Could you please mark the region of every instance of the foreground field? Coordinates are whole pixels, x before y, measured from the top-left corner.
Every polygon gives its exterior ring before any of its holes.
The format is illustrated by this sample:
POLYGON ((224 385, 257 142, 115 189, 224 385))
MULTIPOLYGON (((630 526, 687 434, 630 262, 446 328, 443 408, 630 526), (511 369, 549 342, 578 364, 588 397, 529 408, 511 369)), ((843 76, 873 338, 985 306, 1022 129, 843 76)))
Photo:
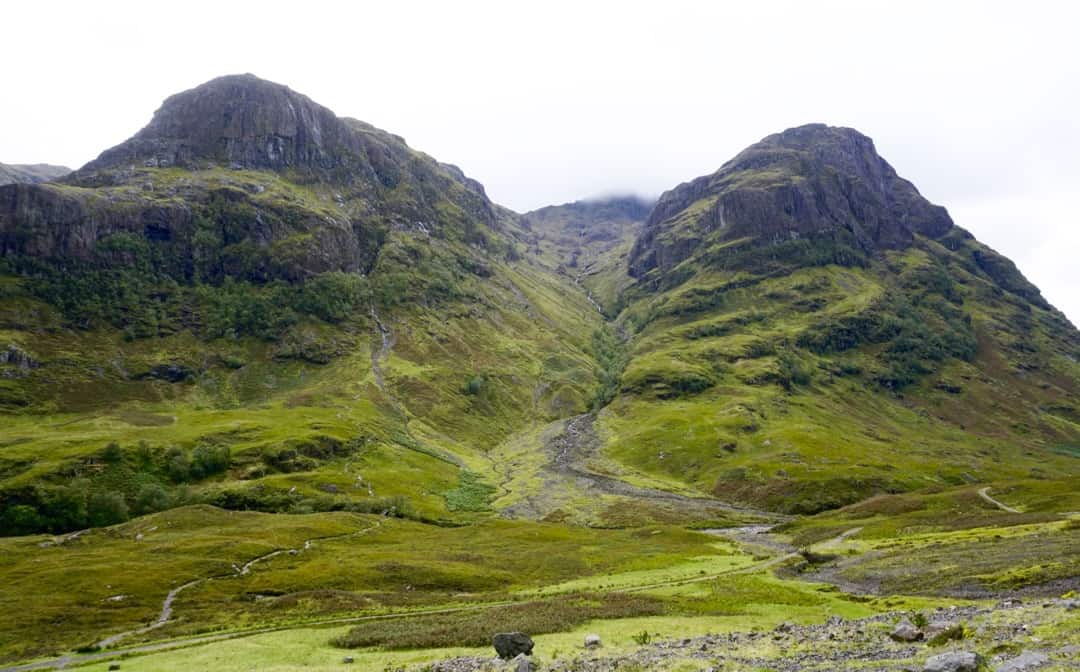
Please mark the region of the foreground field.
MULTIPOLYGON (((960 489, 926 496, 887 517, 868 513, 863 506, 790 522, 771 534, 761 526, 697 532, 667 525, 604 531, 542 522, 494 521, 456 528, 442 528, 399 519, 346 513, 294 516, 220 511, 206 506, 178 509, 76 536, 8 539, 2 544, 3 603, 4 657, 24 662, 4 670, 45 669, 63 664, 105 670, 120 656, 124 670, 337 670, 348 655, 360 669, 397 669, 451 658, 488 659, 493 631, 519 629, 534 635, 538 662, 566 666, 581 656, 584 634, 599 634, 605 643, 601 656, 627 668, 695 670, 716 659, 682 647, 641 648, 648 641, 695 638, 716 650, 718 633, 738 633, 714 652, 736 669, 817 669, 798 659, 809 639, 852 619, 869 619, 864 626, 843 626, 863 639, 835 653, 845 661, 881 640, 896 619, 958 606, 967 628, 957 642, 990 659, 1034 647, 1053 651, 1080 642, 1080 619, 1056 598, 1077 588, 1078 525, 1067 510, 1012 514, 960 489), (777 643, 793 636, 788 625, 776 637, 759 635, 787 622, 806 628, 796 649, 777 643), (1008 595, 1022 596, 1033 611, 998 612, 997 605, 1008 595), (949 510, 948 524, 928 524, 933 510, 949 510), (168 615, 162 620, 163 599, 182 585, 168 615)), ((888 648, 895 664, 921 660, 938 651, 922 646, 917 650, 888 648)), ((580 659, 575 669, 608 669, 580 659)), ((1002 491, 1023 494, 1025 485, 1002 491)))

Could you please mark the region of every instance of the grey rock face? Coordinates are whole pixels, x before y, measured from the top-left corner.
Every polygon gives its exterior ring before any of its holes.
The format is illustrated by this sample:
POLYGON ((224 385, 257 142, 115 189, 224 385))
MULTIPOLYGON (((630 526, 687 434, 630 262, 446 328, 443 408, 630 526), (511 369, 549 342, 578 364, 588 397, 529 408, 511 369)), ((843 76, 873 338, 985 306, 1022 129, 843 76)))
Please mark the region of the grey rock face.
POLYGON ((895 641, 902 642, 913 642, 923 639, 923 633, 913 624, 907 619, 902 619, 890 633, 890 637, 895 641))
POLYGON ((1048 656, 1039 652, 1023 652, 1019 656, 1007 661, 995 668, 995 672, 1026 672, 1037 669, 1051 662, 1048 656))
POLYGON ((927 660, 922 672, 977 672, 983 662, 982 658, 977 653, 966 651, 957 651, 936 655, 927 660))
POLYGON ((526 654, 519 654, 512 660, 514 672, 534 672, 539 668, 526 654))
POLYGON ((361 153, 364 149, 360 140, 333 112, 287 87, 246 74, 222 77, 167 99, 148 125, 128 141, 107 151, 83 169, 90 170, 131 163, 150 167, 193 166, 209 161, 239 168, 278 170, 293 167, 317 167, 327 169, 339 167, 349 155, 361 153))
POLYGON ((36 368, 40 365, 34 358, 19 347, 13 344, 9 344, 6 348, 0 349, 0 365, 7 364, 15 367, 24 372, 32 368, 36 368))
POLYGON ((532 655, 534 644, 533 640, 526 634, 519 632, 513 632, 511 633, 498 633, 493 638, 493 645, 499 657, 505 660, 509 660, 514 658, 521 654, 528 656, 532 655))
POLYGON ((938 239, 954 228, 946 209, 929 203, 878 154, 871 139, 852 129, 810 124, 771 135, 740 153, 716 172, 681 185, 662 194, 630 256, 630 275, 641 277, 654 267, 666 272, 693 253, 708 239, 714 243, 750 237, 759 246, 803 237, 823 236, 844 239, 865 251, 907 247, 918 234, 938 239))
POLYGON ((164 273, 185 282, 195 274, 196 228, 210 226, 222 240, 219 274, 262 282, 272 279, 295 281, 329 271, 364 272, 373 264, 387 229, 421 226, 434 235, 463 236, 481 246, 484 228, 498 228, 499 216, 480 185, 452 165, 442 164, 408 147, 402 138, 357 120, 342 117, 285 86, 247 75, 223 77, 168 98, 143 130, 56 184, 17 184, 0 186, 0 255, 114 266, 130 263, 130 245, 147 243, 165 262, 164 273), (199 174, 203 168, 228 168, 280 173, 280 179, 318 193, 325 203, 285 197, 260 198, 267 188, 251 175, 223 184, 199 174), (193 170, 190 177, 158 179, 156 168, 173 166, 193 170))

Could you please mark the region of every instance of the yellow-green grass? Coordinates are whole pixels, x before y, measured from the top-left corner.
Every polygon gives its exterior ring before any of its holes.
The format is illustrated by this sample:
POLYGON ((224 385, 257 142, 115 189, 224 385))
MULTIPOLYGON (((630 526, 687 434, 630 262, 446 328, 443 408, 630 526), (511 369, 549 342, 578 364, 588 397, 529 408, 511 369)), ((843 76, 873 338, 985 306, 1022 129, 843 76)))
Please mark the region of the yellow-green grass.
POLYGON ((1017 589, 1027 589, 1050 595, 1064 593, 1080 573, 1080 526, 1074 520, 1018 524, 1005 527, 984 527, 938 532, 914 533, 902 531, 896 535, 854 540, 846 549, 831 549, 837 557, 835 567, 826 567, 824 575, 848 585, 882 594, 961 595, 987 596, 1017 589))
MULTIPOLYGON (((927 609, 944 603, 935 600, 898 598, 866 602, 847 600, 843 595, 816 585, 753 574, 733 582, 693 584, 653 591, 655 595, 683 610, 683 614, 592 621, 561 632, 534 636, 536 657, 541 663, 579 655, 585 633, 598 634, 604 642, 604 655, 617 655, 638 647, 634 637, 645 631, 658 638, 681 638, 713 633, 770 629, 781 622, 816 623, 834 615, 852 619, 885 610, 927 609)), ((490 647, 456 647, 400 651, 377 649, 344 650, 331 646, 330 641, 349 632, 349 625, 324 628, 298 628, 201 645, 187 649, 136 656, 123 661, 122 669, 147 670, 216 669, 225 672, 256 669, 285 671, 339 669, 344 655, 352 656, 359 669, 380 669, 422 664, 435 660, 464 655, 491 656, 490 647)), ((82 668, 95 672, 108 669, 105 662, 82 668)))
POLYGON ((273 550, 301 547, 306 539, 354 533, 377 523, 376 517, 339 513, 303 516, 269 516, 265 514, 221 511, 210 507, 190 507, 144 517, 119 526, 94 530, 64 542, 62 537, 35 536, 0 539, 0 601, 6 605, 1 614, 0 632, 5 633, 2 656, 8 659, 55 652, 92 643, 98 639, 152 621, 159 615, 166 592, 188 581, 206 577, 231 575, 237 566, 273 550))
POLYGON ((223 511, 207 507, 188 507, 144 517, 121 525, 92 531, 64 543, 41 546, 50 537, 36 536, 0 540, 0 597, 13 608, 4 610, 2 655, 7 659, 58 653, 153 621, 168 591, 194 578, 221 577, 188 588, 176 599, 174 619, 163 627, 126 642, 289 622, 338 614, 377 613, 390 609, 491 602, 512 597, 513 593, 586 577, 661 570, 673 566, 699 563, 700 557, 728 553, 706 535, 674 528, 599 531, 551 524, 499 521, 459 528, 447 528, 354 514, 279 515, 223 511), (264 560, 242 575, 235 568, 274 550, 299 549, 297 554, 284 553, 264 560), (302 548, 306 539, 317 539, 309 549, 302 548))
MULTIPOLYGON (((283 345, 250 339, 202 341, 186 331, 167 337, 125 341, 117 331, 105 329, 77 332, 52 328, 36 333, 20 330, 0 331, 0 340, 23 346, 43 367, 10 382, 36 401, 26 412, 0 414, 0 486, 13 489, 79 473, 111 442, 131 451, 142 442, 154 450, 176 445, 188 449, 205 442, 229 445, 234 467, 221 479, 192 484, 195 495, 211 497, 219 489, 259 485, 307 496, 335 489, 339 498, 406 497, 411 511, 428 518, 476 519, 476 512, 448 510, 445 496, 459 484, 458 465, 479 474, 490 472, 492 461, 484 452, 530 424, 584 411, 593 395, 595 363, 584 349, 601 318, 577 290, 525 261, 496 266, 497 277, 475 288, 483 305, 450 302, 436 307, 399 306, 381 315, 391 346, 384 351, 376 326, 360 314, 339 329, 309 323, 299 338, 340 340, 340 354, 324 365, 280 355, 283 345), (263 452, 319 440, 363 443, 361 453, 289 473, 275 473, 260 466, 263 452), (172 383, 142 377, 156 365, 179 363, 197 372, 188 382, 172 383), (484 382, 479 394, 465 394, 465 382, 479 376, 484 382), (385 385, 380 389, 374 367, 378 367, 385 385)), ((40 326, 51 309, 32 301, 27 309, 40 326)), ((4 299, 0 308, 11 311, 19 301, 4 299)))
POLYGON ((869 540, 888 539, 916 534, 953 531, 977 528, 1000 528, 1059 520, 1080 508, 1076 490, 1077 476, 1060 480, 1003 482, 988 486, 964 486, 948 488, 931 488, 921 491, 891 495, 880 495, 849 506, 792 522, 781 529, 792 535, 796 543, 803 545, 831 537, 855 526, 861 527, 860 538, 869 540), (1003 510, 979 495, 982 487, 989 487, 988 493, 995 499, 1022 512, 1014 513, 1003 510))

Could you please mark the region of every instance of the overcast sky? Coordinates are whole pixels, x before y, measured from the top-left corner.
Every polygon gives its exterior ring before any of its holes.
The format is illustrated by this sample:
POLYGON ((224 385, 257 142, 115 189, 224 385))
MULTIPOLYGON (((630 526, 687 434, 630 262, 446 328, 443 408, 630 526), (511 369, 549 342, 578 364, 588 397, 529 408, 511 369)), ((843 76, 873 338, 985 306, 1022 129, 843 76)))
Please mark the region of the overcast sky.
POLYGON ((854 127, 874 138, 880 153, 931 200, 947 207, 957 223, 1011 258, 1074 323, 1080 323, 1080 219, 1073 201, 1080 184, 1080 3, 1066 2, 597 2, 292 2, 169 2, 72 2, 16 2, 5 6, 1 49, 5 90, 0 110, 0 162, 48 162, 79 166, 141 128, 166 96, 222 74, 250 72, 288 85, 345 116, 357 117, 405 137, 412 146, 461 168, 485 184, 492 199, 520 211, 607 193, 655 194, 716 168, 742 148, 773 132, 812 121, 854 127))

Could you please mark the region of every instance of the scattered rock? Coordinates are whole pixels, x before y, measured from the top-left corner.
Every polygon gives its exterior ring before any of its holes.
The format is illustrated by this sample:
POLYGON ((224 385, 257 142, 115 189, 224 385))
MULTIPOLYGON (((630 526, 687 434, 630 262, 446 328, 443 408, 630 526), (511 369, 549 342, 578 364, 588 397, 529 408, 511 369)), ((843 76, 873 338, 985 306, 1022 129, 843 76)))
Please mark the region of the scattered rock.
POLYGON ((584 642, 584 646, 590 649, 599 648, 602 646, 602 642, 600 636, 596 634, 589 634, 585 636, 584 642))
POLYGON ((889 634, 890 638, 898 642, 911 642, 923 640, 923 633, 913 623, 904 617, 889 634))
POLYGON ((1023 652, 1018 656, 996 667, 996 672, 1026 672, 1031 670, 1035 670, 1049 663, 1050 660, 1048 656, 1039 652, 1023 652))
POLYGON ((33 357, 16 345, 10 344, 5 348, 0 350, 0 364, 8 364, 15 367, 21 371, 25 372, 33 368, 37 368, 39 364, 33 357))
POLYGON ((926 639, 931 639, 947 631, 951 630, 957 625, 955 622, 947 620, 932 620, 926 627, 924 633, 926 639))
POLYGON ((345 664, 352 664, 356 661, 354 661, 354 657, 350 656, 347 656, 342 659, 342 663, 345 664))
POLYGON ((533 640, 526 634, 519 632, 514 632, 510 633, 498 633, 493 638, 493 645, 499 657, 505 660, 511 660, 521 654, 531 655, 533 650, 534 644, 533 640))
POLYGON ((968 651, 955 651, 936 655, 927 660, 923 668, 923 672, 977 672, 983 663, 983 658, 976 653, 968 651))
MULTIPOLYGON (((537 669, 537 665, 526 655, 523 653, 518 655, 512 660, 514 672, 535 672, 537 669)), ((531 648, 531 639, 530 641, 530 650, 531 648)))

